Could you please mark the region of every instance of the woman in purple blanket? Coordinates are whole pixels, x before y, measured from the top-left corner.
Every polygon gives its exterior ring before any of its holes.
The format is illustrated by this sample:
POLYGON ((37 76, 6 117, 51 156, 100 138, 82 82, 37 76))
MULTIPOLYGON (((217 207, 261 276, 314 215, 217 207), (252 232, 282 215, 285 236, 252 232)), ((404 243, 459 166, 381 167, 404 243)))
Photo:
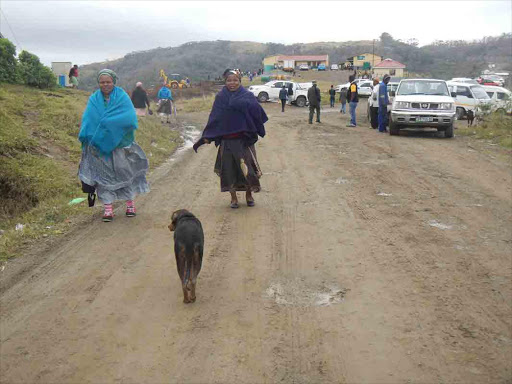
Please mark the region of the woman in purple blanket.
POLYGON ((257 159, 254 144, 258 141, 258 136, 265 137, 264 123, 269 119, 254 95, 241 86, 241 77, 238 71, 229 69, 224 72, 225 86, 216 96, 207 124, 200 139, 192 146, 196 152, 199 146, 213 142, 219 147, 214 171, 220 178, 221 192, 231 192, 231 208, 238 208, 237 191, 245 191, 247 205, 252 208, 255 204, 252 192, 260 192, 260 184, 259 179, 262 175, 257 159))

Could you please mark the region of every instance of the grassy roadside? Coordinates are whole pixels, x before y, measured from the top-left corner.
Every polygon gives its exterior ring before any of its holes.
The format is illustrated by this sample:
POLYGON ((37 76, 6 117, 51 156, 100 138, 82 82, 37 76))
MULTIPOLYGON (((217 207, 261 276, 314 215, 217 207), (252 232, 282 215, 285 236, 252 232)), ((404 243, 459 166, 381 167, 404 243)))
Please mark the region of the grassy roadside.
MULTIPOLYGON (((85 108, 89 94, 82 91, 62 89, 49 91, 42 91, 22 86, 2 85, 0 85, 0 262, 20 254, 24 246, 39 240, 63 234, 79 218, 92 214, 85 202, 74 205, 67 204, 73 199, 86 196, 81 192, 77 174, 77 170, 81 154, 80 144, 77 138, 82 114, 85 108)), ((139 128, 136 133, 136 139, 148 156, 152 170, 168 158, 181 141, 179 133, 160 123, 158 116, 148 116, 139 120, 139 128)))
POLYGON ((467 126, 467 122, 465 120, 460 122, 458 126, 457 134, 472 137, 489 141, 493 143, 512 150, 512 116, 507 116, 497 113, 493 113, 483 118, 485 119, 470 127, 467 126))

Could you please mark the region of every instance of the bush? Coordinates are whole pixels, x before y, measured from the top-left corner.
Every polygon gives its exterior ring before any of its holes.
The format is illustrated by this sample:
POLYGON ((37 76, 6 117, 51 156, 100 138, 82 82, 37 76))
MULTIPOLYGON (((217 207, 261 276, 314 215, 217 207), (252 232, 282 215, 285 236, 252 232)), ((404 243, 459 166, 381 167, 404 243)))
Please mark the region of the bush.
POLYGON ((50 69, 42 64, 37 56, 26 51, 22 51, 19 56, 20 69, 19 72, 23 83, 43 89, 44 88, 53 88, 56 84, 56 78, 50 69))
POLYGON ((15 46, 6 38, 0 38, 0 82, 17 83, 17 61, 15 56, 16 52, 15 46))

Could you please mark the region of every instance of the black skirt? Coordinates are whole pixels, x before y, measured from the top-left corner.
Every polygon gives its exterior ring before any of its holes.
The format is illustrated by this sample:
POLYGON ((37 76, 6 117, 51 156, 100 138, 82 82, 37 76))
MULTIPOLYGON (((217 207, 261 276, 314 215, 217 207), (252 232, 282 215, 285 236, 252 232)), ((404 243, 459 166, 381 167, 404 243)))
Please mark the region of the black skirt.
POLYGON ((259 179, 262 175, 262 173, 258 163, 254 146, 246 146, 245 140, 238 138, 233 139, 223 139, 219 147, 216 161, 214 171, 220 178, 221 192, 228 192, 233 190, 238 191, 246 191, 250 187, 251 192, 258 192, 261 190, 259 179))

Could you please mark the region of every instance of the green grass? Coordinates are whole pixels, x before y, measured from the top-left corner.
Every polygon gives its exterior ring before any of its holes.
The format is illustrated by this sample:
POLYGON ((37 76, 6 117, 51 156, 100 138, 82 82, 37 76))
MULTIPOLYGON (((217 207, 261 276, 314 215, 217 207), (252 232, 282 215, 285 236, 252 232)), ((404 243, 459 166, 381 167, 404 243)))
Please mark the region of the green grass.
MULTIPOLYGON (((86 202, 71 206, 67 204, 75 197, 85 197, 80 188, 77 172, 81 151, 80 143, 77 138, 82 114, 85 108, 89 94, 82 91, 63 89, 43 91, 21 86, 6 85, 2 84, 0 88, 0 195, 2 199, 0 206, 0 228, 3 232, 0 236, 0 261, 19 255, 23 252, 23 245, 45 238, 64 234, 75 220, 91 214, 86 202), (15 230, 16 224, 24 224, 23 230, 15 230)), ((178 132, 170 130, 168 125, 162 125, 156 115, 140 118, 135 138, 147 154, 151 170, 163 163, 182 141, 178 132)))
POLYGON ((193 112, 210 111, 213 105, 215 99, 215 95, 213 94, 207 96, 189 99, 182 99, 177 103, 178 107, 177 106, 178 111, 183 111, 188 113, 193 112))
POLYGON ((471 136, 477 139, 486 140, 512 150, 512 117, 497 113, 493 113, 486 116, 483 121, 481 121, 476 125, 468 127, 465 121, 458 128, 457 133, 466 136, 471 136))

